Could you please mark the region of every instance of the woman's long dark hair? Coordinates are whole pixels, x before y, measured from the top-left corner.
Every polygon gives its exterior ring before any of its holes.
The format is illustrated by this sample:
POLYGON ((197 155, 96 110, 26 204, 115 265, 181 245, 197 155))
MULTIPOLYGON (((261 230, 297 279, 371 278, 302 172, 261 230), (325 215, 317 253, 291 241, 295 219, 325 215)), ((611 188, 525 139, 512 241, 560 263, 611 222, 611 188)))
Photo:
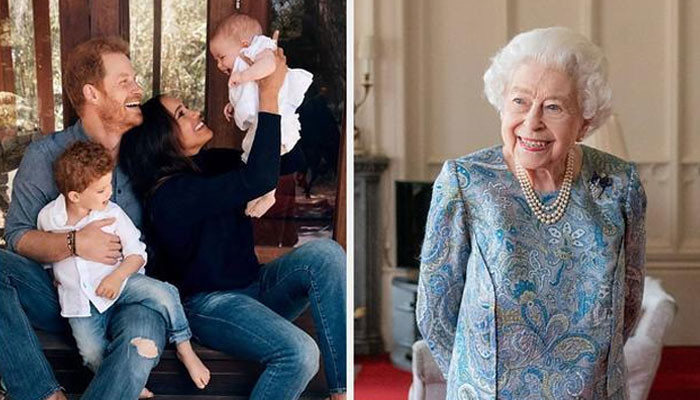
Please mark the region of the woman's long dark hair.
POLYGON ((166 179, 178 173, 197 171, 196 165, 182 152, 176 136, 177 125, 173 117, 161 102, 161 96, 155 96, 140 107, 144 118, 142 124, 129 130, 122 138, 120 146, 119 159, 120 165, 130 178, 134 192, 142 201, 146 201, 156 188, 166 179))

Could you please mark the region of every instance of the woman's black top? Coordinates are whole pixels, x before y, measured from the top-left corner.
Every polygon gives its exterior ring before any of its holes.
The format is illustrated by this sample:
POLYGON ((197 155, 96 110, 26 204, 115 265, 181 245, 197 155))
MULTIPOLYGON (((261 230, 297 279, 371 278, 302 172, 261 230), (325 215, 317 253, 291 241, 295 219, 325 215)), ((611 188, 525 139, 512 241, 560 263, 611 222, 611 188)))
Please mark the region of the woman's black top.
MULTIPOLYGON (((200 170, 196 173, 184 173, 175 175, 165 180, 156 190, 145 205, 148 228, 148 241, 155 249, 155 259, 147 268, 150 275, 173 284, 179 289, 182 296, 203 292, 234 289, 248 286, 257 278, 260 265, 254 252, 253 232, 251 219, 244 214, 246 203, 276 188, 280 170, 280 116, 275 114, 260 113, 255 139, 246 165, 240 161, 240 152, 222 149, 203 150, 192 159, 200 170)), ((294 157, 298 153, 292 152, 290 156, 294 157)))

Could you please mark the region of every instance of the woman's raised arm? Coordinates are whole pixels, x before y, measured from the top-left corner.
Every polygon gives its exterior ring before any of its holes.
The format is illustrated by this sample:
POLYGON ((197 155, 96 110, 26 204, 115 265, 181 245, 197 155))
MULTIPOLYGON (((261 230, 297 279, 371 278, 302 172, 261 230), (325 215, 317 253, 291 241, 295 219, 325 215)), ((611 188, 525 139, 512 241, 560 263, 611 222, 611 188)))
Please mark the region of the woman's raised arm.
POLYGON ((272 190, 276 187, 279 175, 280 161, 280 116, 262 112, 259 115, 255 141, 252 146, 247 165, 242 168, 215 175, 192 173, 183 173, 172 176, 160 185, 147 204, 159 221, 167 223, 190 224, 220 213, 229 212, 239 207, 245 206, 247 202, 272 190))

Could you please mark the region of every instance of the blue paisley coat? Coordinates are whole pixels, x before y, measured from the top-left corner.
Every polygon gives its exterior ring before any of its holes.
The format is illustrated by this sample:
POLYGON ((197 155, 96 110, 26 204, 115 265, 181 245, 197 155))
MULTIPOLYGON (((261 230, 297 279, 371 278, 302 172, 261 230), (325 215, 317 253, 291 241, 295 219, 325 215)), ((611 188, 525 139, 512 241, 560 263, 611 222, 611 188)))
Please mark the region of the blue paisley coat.
MULTIPOLYGON (((448 383, 447 399, 626 399, 623 345, 634 327, 640 311, 644 279, 645 223, 646 197, 635 166, 606 153, 584 146, 581 172, 574 182, 569 204, 562 219, 551 225, 540 224, 529 208, 517 180, 504 163, 501 147, 496 146, 445 163, 435 183, 422 251, 417 310, 418 325, 448 383)), ((543 201, 550 205, 557 196, 556 192, 543 195, 543 201)))

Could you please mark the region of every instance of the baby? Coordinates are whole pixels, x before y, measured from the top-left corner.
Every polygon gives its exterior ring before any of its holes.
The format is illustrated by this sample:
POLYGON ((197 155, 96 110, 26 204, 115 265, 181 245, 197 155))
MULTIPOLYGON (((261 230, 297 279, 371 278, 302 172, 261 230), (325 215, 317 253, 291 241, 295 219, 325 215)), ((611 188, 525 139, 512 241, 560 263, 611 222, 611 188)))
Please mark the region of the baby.
MULTIPOLYGON (((257 116, 259 108, 258 87, 256 81, 270 75, 276 68, 274 52, 277 48, 276 40, 262 35, 262 27, 258 21, 244 14, 232 14, 223 20, 216 28, 209 43, 210 52, 216 61, 218 69, 229 76, 229 101, 223 110, 227 121, 233 116, 237 126, 242 130, 247 132, 242 143, 243 154, 241 159, 246 162, 253 142, 257 123, 257 116)), ((305 93, 312 81, 313 75, 309 72, 302 69, 289 69, 279 93, 278 104, 281 117, 281 155, 291 151, 300 138, 300 124, 296 109, 301 105, 305 93)), ((255 217, 261 217, 275 202, 274 190, 249 202, 246 208, 246 214, 255 217)))
MULTIPOLYGON (((51 265, 56 280, 62 316, 68 318, 77 346, 86 366, 94 372, 101 365, 108 342, 106 338, 106 325, 113 305, 140 304, 161 314, 166 322, 169 341, 176 344, 177 357, 183 362, 196 386, 202 390, 209 382, 210 373, 195 353, 189 340, 192 336, 176 287, 144 275, 144 267, 147 258, 145 244, 140 241, 140 233, 123 210, 110 200, 112 192, 112 171, 115 163, 107 150, 99 144, 87 142, 75 142, 57 160, 54 166, 54 173, 59 195, 39 212, 37 226, 39 230, 66 233, 67 243, 72 256, 51 265), (112 266, 84 259, 77 254, 76 231, 93 221, 112 218, 111 224, 102 227, 103 231, 117 235, 121 242, 123 259, 112 266)), ((142 352, 151 352, 155 348, 152 343, 137 343, 135 339, 132 343, 142 352)), ((152 393, 144 388, 139 398, 153 397, 152 393)))

